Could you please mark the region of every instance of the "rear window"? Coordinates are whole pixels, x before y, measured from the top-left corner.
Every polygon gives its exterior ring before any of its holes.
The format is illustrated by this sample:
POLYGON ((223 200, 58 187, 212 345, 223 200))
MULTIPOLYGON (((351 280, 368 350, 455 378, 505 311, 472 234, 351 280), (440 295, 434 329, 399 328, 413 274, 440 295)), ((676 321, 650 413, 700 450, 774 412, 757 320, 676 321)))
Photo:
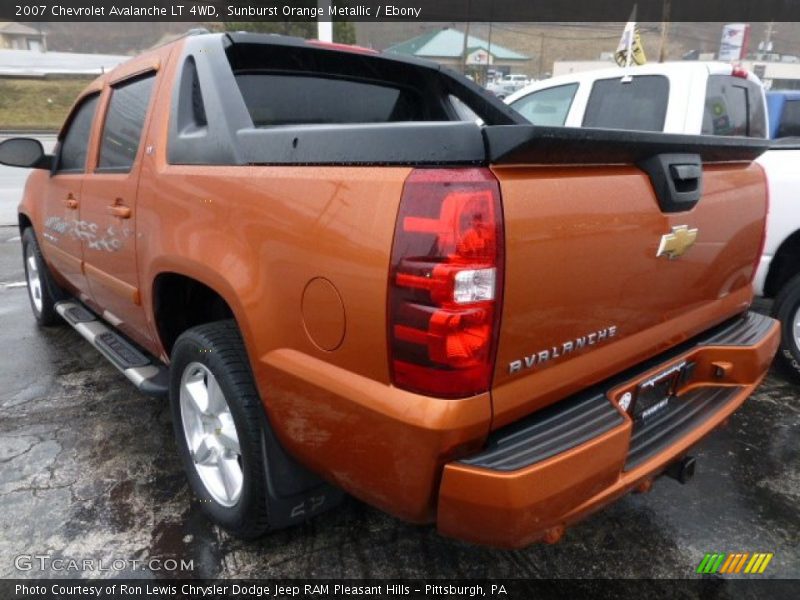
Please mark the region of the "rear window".
POLYGON ((800 100, 789 100, 785 103, 776 137, 780 138, 785 137, 800 137, 800 100))
POLYGON ((702 133, 708 135, 757 137, 766 137, 766 115, 760 87, 755 83, 742 78, 726 75, 711 75, 708 79, 702 133))
POLYGON ((566 121, 578 84, 568 84, 533 92, 517 100, 509 105, 533 124, 543 126, 563 126, 566 121))
POLYGON ((255 127, 268 127, 284 125, 375 123, 424 120, 422 100, 417 93, 406 88, 369 82, 312 75, 294 75, 263 73, 241 73, 236 75, 236 80, 255 127))
POLYGON ((663 131, 669 94, 669 82, 666 77, 658 75, 644 75, 638 76, 598 80, 593 84, 583 121, 583 126, 588 127, 648 131, 663 131))

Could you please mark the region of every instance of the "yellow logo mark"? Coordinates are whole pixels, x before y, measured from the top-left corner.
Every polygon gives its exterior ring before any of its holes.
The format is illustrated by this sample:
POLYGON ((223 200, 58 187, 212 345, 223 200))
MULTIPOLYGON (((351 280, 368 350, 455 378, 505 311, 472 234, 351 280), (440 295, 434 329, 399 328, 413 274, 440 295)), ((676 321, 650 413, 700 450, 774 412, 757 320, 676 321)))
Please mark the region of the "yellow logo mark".
POLYGON ((672 227, 672 232, 662 236, 659 248, 656 257, 666 256, 670 259, 675 259, 683 255, 695 242, 699 231, 697 228, 691 229, 685 225, 672 227))

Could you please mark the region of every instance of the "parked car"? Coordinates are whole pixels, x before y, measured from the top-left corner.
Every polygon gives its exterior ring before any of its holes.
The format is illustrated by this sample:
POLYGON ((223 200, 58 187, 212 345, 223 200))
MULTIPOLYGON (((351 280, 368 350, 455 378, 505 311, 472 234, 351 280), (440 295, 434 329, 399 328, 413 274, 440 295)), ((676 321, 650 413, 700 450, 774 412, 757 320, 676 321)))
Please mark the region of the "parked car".
POLYGON ((768 130, 773 137, 781 137, 757 161, 765 170, 769 184, 770 207, 766 240, 754 282, 756 294, 773 299, 772 312, 782 322, 782 340, 779 362, 790 375, 800 378, 800 211, 797 194, 800 157, 800 138, 794 137, 800 133, 800 92, 771 92, 766 95, 766 104, 769 108, 769 125, 766 118, 765 98, 758 79, 747 71, 722 63, 681 62, 647 65, 624 71, 614 68, 563 76, 536 83, 508 98, 507 102, 530 121, 539 125, 559 125, 657 131, 679 134, 766 137, 768 130))
POLYGON ((279 36, 233 33, 190 36, 132 59, 88 85, 71 111, 50 157, 36 140, 17 138, 0 143, 0 163, 34 168, 18 210, 31 310, 42 327, 68 322, 143 392, 169 395, 175 437, 191 487, 209 518, 238 536, 251 537, 303 520, 335 504, 343 490, 404 520, 436 524, 442 534, 506 548, 559 539, 566 527, 631 490, 644 490, 664 472, 685 483, 694 473, 690 449, 737 410, 764 376, 779 342, 777 322, 748 311, 767 212, 764 171, 752 162, 766 147, 764 140, 535 127, 476 85, 431 63, 279 36), (458 102, 471 109, 483 122, 459 121, 458 102))
POLYGON ((530 84, 531 80, 527 75, 521 74, 510 74, 498 79, 496 79, 487 85, 488 90, 497 96, 502 99, 530 84))

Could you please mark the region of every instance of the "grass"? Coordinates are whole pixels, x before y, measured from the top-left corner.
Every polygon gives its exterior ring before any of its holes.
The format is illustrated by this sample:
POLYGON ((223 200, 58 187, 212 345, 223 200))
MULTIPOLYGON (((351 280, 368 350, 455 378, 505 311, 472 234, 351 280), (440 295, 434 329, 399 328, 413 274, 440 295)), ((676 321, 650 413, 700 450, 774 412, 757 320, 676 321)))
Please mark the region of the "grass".
POLYGON ((60 128, 77 96, 91 80, 82 78, 7 79, 0 79, 0 130, 56 130, 60 128))

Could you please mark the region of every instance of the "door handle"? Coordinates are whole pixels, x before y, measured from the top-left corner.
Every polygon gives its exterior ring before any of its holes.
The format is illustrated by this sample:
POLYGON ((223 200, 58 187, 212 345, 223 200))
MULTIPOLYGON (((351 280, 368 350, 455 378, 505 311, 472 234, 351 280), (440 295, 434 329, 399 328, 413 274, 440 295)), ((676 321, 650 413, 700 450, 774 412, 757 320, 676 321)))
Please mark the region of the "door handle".
POLYGON ((699 154, 658 154, 636 164, 649 175, 650 181, 661 211, 665 213, 684 212, 694 207, 701 200, 703 180, 702 160, 699 154))
POLYGON ((121 199, 116 199, 114 204, 108 207, 109 213, 114 216, 123 219, 129 219, 131 216, 131 211, 130 207, 124 206, 121 199))
POLYGON ((702 175, 702 169, 700 165, 694 164, 674 164, 670 166, 670 172, 673 180, 680 181, 691 181, 698 180, 702 175))
POLYGON ((77 200, 72 193, 68 193, 66 200, 65 198, 64 204, 67 208, 72 210, 77 209, 79 205, 77 200))

